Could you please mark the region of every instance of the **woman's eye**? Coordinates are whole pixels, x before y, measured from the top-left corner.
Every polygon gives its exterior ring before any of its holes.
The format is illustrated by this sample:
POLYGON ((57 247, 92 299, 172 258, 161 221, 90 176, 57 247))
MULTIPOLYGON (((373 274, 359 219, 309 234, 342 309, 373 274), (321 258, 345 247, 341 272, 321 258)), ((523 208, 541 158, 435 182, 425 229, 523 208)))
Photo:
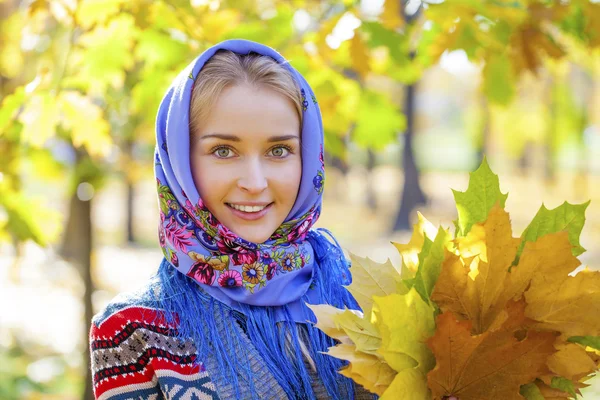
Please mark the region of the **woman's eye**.
POLYGON ((213 151, 213 154, 215 154, 220 158, 229 158, 231 151, 230 149, 225 147, 220 147, 222 148, 218 148, 213 151))
POLYGON ((272 155, 276 157, 284 157, 289 153, 289 149, 285 148, 287 147, 279 146, 281 147, 276 147, 271 150, 272 155))

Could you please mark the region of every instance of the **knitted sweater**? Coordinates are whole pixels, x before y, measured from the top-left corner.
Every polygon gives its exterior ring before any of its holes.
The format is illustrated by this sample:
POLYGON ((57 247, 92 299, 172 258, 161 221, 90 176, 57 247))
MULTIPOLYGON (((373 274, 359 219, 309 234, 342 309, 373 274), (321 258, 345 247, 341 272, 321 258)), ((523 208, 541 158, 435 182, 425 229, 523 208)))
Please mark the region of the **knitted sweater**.
MULTIPOLYGON (((90 333, 91 363, 94 393, 97 400, 109 400, 142 399, 193 400, 236 399, 235 391, 231 383, 218 386, 211 380, 210 371, 215 371, 218 367, 215 360, 210 357, 196 364, 196 348, 191 339, 185 342, 175 340, 177 326, 158 317, 160 311, 150 306, 150 284, 134 292, 118 296, 102 311, 93 318, 90 333)), ((254 384, 258 397, 262 399, 286 399, 286 394, 269 371, 263 360, 241 328, 235 325, 244 341, 245 352, 248 356, 254 384)), ((318 399, 329 399, 328 394, 315 373, 311 375, 313 390, 318 399)), ((355 384, 355 399, 374 399, 373 395, 355 384)), ((247 382, 240 382, 241 398, 249 398, 249 388, 247 382)))

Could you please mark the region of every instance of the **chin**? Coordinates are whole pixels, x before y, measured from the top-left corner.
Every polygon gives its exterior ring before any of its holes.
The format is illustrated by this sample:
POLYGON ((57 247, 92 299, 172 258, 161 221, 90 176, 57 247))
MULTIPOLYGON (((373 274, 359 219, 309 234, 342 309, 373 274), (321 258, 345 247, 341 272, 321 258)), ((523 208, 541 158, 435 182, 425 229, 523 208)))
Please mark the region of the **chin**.
POLYGON ((247 241, 257 244, 261 244, 268 240, 270 237, 272 233, 271 234, 267 234, 263 232, 258 232, 255 230, 248 229, 250 230, 244 230, 239 232, 239 233, 234 231, 239 237, 247 241))

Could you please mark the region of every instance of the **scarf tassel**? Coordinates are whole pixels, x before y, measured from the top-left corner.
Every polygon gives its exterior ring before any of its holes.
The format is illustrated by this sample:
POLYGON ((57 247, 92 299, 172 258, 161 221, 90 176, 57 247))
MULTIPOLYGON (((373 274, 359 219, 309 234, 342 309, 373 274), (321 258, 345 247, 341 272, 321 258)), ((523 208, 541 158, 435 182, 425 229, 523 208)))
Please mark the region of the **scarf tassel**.
MULTIPOLYGON (((277 307, 262 307, 239 304, 239 311, 232 309, 216 300, 201 290, 196 282, 174 269, 167 261, 163 260, 155 278, 159 281, 151 307, 164 311, 158 317, 170 324, 176 323, 177 331, 176 338, 182 341, 192 339, 196 347, 196 364, 201 364, 206 360, 215 360, 212 365, 204 363, 214 384, 221 389, 230 387, 231 395, 241 399, 243 394, 257 400, 261 398, 261 391, 256 380, 260 380, 261 370, 253 370, 251 355, 254 348, 289 399, 316 399, 309 370, 314 366, 317 374, 330 398, 341 399, 354 398, 354 385, 350 379, 340 375, 337 371, 348 363, 322 353, 337 343, 314 326, 316 320, 313 314, 304 304, 311 303, 307 292, 301 299, 307 318, 307 324, 296 324, 292 319, 287 306, 277 307), (286 320, 277 323, 273 323, 283 311, 286 320), (308 350, 310 361, 304 354, 308 350), (301 340, 305 346, 302 352, 301 340)), ((307 239, 314 249, 315 267, 312 291, 316 289, 320 304, 328 304, 340 308, 359 309, 357 303, 343 286, 350 283, 348 264, 339 245, 328 230, 321 228, 308 232, 307 239), (334 243, 326 238, 325 234, 331 237, 334 243)))

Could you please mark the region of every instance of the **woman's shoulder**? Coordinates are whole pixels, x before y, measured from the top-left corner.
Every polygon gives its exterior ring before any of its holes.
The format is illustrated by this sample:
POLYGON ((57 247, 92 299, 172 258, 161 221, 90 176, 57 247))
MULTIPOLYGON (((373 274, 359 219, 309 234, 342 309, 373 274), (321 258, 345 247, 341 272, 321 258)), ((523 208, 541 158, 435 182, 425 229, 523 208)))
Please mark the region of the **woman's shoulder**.
POLYGON ((156 282, 151 279, 136 289, 128 292, 119 293, 111 300, 92 318, 92 326, 99 328, 109 325, 119 324, 123 321, 135 322, 150 321, 155 319, 159 311, 156 307, 154 292, 158 289, 156 282))
POLYGON ((134 291, 120 294, 111 300, 92 320, 89 336, 92 375, 95 398, 120 399, 125 392, 129 398, 162 398, 162 392, 184 382, 195 387, 188 389, 199 391, 212 400, 215 389, 202 365, 196 364, 196 348, 191 340, 181 341, 177 336, 177 327, 175 322, 167 322, 161 309, 157 308, 154 301, 155 291, 161 289, 153 281, 134 291))

